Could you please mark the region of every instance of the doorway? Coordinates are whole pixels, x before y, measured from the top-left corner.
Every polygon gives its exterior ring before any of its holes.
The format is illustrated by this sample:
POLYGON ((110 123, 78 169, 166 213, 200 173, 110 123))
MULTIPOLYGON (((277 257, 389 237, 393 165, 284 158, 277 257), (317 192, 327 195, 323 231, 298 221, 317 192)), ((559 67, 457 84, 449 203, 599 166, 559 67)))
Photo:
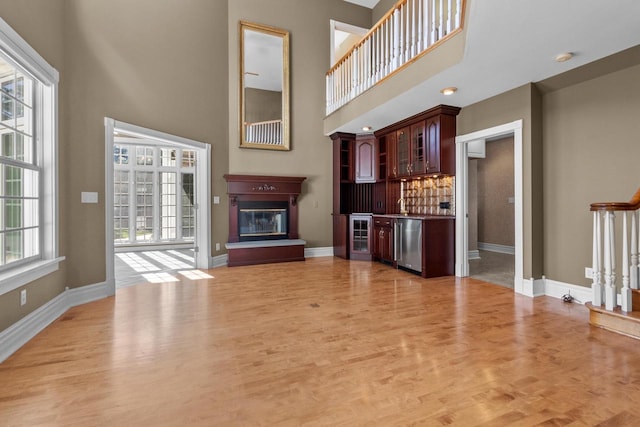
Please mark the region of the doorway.
POLYGON ((209 207, 210 181, 210 146, 200 142, 105 118, 106 189, 105 194, 106 216, 106 249, 107 283, 112 295, 117 287, 129 285, 137 282, 172 281, 170 271, 189 271, 195 268, 207 269, 210 265, 210 212, 209 207))
POLYGON ((476 150, 468 150, 468 198, 469 248, 469 276, 487 282, 513 289, 515 272, 514 189, 514 173, 513 134, 505 136, 478 141, 476 150))
POLYGON ((516 293, 523 293, 523 199, 522 188, 523 176, 522 153, 522 119, 513 122, 460 136, 456 137, 456 168, 457 172, 456 185, 456 277, 466 277, 470 275, 469 251, 469 151, 473 153, 477 145, 483 145, 490 141, 513 136, 513 188, 514 240, 513 250, 514 256, 514 272, 513 287, 516 293))

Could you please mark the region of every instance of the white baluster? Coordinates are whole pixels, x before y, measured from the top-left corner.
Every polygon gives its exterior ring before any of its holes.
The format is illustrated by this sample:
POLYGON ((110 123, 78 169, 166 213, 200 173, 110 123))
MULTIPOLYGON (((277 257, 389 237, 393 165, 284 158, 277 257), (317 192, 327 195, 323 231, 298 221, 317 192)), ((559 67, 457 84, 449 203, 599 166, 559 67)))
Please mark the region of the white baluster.
POLYGON ((462 6, 461 4, 461 0, 457 0, 456 4, 455 23, 456 28, 459 28, 461 24, 461 10, 462 6))
POLYGON ((393 31, 392 41, 391 39, 392 58, 390 72, 396 68, 399 60, 400 50, 399 52, 400 46, 399 48, 400 34, 399 35, 400 27, 400 22, 398 8, 393 13, 393 21, 390 22, 393 31))
POLYGON ((452 8, 452 0, 448 0, 447 5, 447 34, 450 34, 453 29, 452 8))
POLYGON ((638 211, 631 211, 631 260, 630 283, 630 287, 633 289, 638 289, 638 246, 638 230, 637 226, 638 220, 638 211))
POLYGON ((431 20, 430 35, 431 33, 430 41, 430 45, 434 44, 438 39, 437 35, 436 18, 437 13, 436 0, 432 0, 431 5, 431 20))
POLYGON ((417 4, 416 17, 416 45, 417 53, 421 52, 423 48, 423 0, 418 0, 417 4))
POLYGON ((595 306, 602 306, 602 286, 600 280, 600 211, 593 211, 593 237, 592 270, 592 304, 595 306))
POLYGON ((627 212, 623 210, 623 237, 622 260, 622 278, 621 301, 621 311, 628 312, 632 311, 632 305, 631 290, 629 286, 629 257, 628 242, 627 219, 627 212))
POLYGON ((439 14, 438 39, 440 40, 445 34, 444 35, 445 30, 444 17, 444 0, 440 0, 439 9, 439 14))
POLYGON ((423 0, 422 3, 423 18, 422 19, 422 39, 423 37, 422 45, 422 49, 426 49, 429 45, 429 21, 430 23, 429 16, 429 0, 423 0))
POLYGON ((605 277, 605 306, 607 310, 613 310, 617 304, 617 300, 615 282, 615 213, 607 211, 605 215, 604 245, 605 251, 604 255, 605 277))

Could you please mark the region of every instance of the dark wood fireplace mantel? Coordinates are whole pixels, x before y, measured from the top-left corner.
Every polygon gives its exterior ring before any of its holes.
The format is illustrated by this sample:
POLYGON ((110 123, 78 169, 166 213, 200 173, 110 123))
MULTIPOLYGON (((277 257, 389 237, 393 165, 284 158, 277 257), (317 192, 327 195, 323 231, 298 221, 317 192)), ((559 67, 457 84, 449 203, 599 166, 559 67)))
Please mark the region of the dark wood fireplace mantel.
POLYGON ((248 175, 229 175, 223 175, 227 182, 229 201, 229 236, 227 246, 228 266, 304 260, 304 241, 299 239, 298 228, 298 198, 301 193, 302 183, 307 177, 266 176, 248 175), (278 241, 271 240, 246 242, 241 242, 239 226, 239 206, 244 202, 286 202, 288 207, 288 223, 286 239, 278 241))

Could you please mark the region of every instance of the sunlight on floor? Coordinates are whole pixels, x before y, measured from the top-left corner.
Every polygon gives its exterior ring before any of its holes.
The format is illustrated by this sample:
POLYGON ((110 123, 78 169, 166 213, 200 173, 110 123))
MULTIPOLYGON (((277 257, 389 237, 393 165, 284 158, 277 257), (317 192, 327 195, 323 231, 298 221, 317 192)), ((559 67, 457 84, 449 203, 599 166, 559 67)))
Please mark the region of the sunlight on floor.
POLYGON ((194 253, 192 249, 183 249, 181 250, 170 250, 132 251, 116 253, 116 287, 120 288, 142 283, 165 283, 178 282, 180 275, 190 280, 204 280, 214 278, 208 274, 194 268, 194 253))
POLYGON ((189 279, 195 280, 206 279, 212 279, 215 277, 210 275, 199 270, 191 270, 187 271, 181 271, 178 273, 189 279))
POLYGON ((115 255, 125 262, 132 269, 137 272, 144 272, 159 271, 162 269, 154 265, 135 253, 129 252, 125 253, 119 253, 115 255))

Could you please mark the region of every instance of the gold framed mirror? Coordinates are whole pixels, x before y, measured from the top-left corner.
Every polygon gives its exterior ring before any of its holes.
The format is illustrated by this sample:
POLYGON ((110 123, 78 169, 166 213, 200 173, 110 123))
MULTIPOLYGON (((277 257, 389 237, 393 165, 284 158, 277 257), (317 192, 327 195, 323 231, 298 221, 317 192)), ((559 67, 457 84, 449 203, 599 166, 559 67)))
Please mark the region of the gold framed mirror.
POLYGON ((290 150, 289 113, 289 32, 276 28, 244 21, 240 21, 239 29, 240 47, 240 147, 274 150, 290 150))

